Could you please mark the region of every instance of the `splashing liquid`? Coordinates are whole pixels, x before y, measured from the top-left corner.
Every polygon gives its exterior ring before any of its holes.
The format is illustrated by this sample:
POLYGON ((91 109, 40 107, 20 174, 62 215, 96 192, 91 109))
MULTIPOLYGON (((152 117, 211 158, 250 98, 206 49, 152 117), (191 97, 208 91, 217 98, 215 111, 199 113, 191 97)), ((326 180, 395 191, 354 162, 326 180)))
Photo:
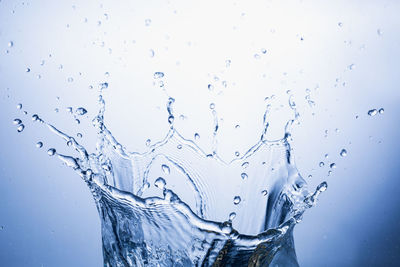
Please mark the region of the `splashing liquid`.
MULTIPOLYGON (((218 121, 216 112, 213 108, 214 126, 212 154, 207 154, 196 145, 195 140, 186 139, 174 128, 173 98, 168 97, 167 109, 170 128, 165 138, 153 144, 146 142, 148 149, 146 153, 129 152, 113 136, 104 123, 105 103, 102 92, 109 84, 102 84, 99 97, 100 110, 93 121, 98 137, 96 152, 90 153, 71 136, 64 133, 35 114, 33 120, 48 127, 51 131, 62 138, 79 153, 79 157, 59 154, 54 148, 48 149, 48 154, 58 158, 77 173, 85 182, 93 195, 101 220, 104 266, 110 267, 123 266, 298 266, 292 234, 295 224, 299 222, 305 210, 315 205, 318 195, 327 188, 326 182, 321 183, 313 194, 309 192, 305 182, 297 171, 289 143, 291 126, 299 117, 294 100, 289 97, 289 105, 295 117, 286 124, 284 139, 269 141, 264 138, 268 128, 269 104, 263 118, 264 127, 260 140, 245 153, 226 163, 217 154, 217 143, 218 121)), ((160 80, 164 75, 158 71, 153 77, 160 80)), ((84 108, 76 110, 79 115, 86 114, 84 108)), ((38 147, 44 145, 39 141, 38 147)))

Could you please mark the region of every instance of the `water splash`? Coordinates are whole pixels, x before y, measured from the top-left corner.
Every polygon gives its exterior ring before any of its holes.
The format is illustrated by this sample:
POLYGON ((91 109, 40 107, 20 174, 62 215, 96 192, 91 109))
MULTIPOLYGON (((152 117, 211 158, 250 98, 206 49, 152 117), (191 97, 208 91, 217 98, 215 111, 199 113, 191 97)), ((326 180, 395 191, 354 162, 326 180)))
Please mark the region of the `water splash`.
MULTIPOLYGON (((167 107, 169 130, 164 139, 152 144, 149 138, 146 142, 148 149, 145 153, 130 152, 116 140, 104 123, 105 103, 102 92, 108 87, 108 83, 101 83, 98 100, 99 110, 92 122, 97 132, 96 152, 90 153, 71 136, 61 131, 35 114, 32 118, 66 141, 67 146, 71 147, 78 153, 78 157, 58 153, 54 147, 46 152, 51 156, 55 156, 72 169, 83 179, 92 192, 101 220, 104 266, 298 266, 292 236, 294 226, 299 222, 305 210, 315 205, 318 197, 328 187, 325 181, 312 193, 308 192, 306 183, 296 169, 290 145, 291 127, 299 117, 294 99, 290 95, 288 104, 295 116, 286 123, 284 137, 273 142, 266 139, 269 123, 269 102, 263 117, 263 129, 260 140, 241 155, 238 151, 232 161, 226 162, 219 157, 217 150, 218 116, 214 105, 211 109, 214 119, 212 154, 205 153, 195 142, 200 136, 196 133, 193 140, 184 138, 174 126, 174 115, 172 106, 176 99, 168 96, 167 107)), ((78 107, 76 115, 86 114, 86 109, 78 107)), ((154 79, 164 78, 163 72, 155 72, 154 79)), ((43 146, 43 142, 37 142, 39 148, 43 146)))

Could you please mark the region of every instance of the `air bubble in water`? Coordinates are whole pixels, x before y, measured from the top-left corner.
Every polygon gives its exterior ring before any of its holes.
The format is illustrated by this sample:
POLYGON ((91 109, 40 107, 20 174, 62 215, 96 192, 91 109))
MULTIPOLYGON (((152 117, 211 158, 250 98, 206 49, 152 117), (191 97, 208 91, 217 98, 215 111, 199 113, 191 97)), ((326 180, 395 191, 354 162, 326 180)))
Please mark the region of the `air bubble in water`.
POLYGON ((19 119, 14 119, 13 122, 14 125, 19 125, 23 122, 19 119))
POLYGON ((87 113, 87 110, 85 108, 81 107, 80 107, 76 109, 75 113, 78 115, 83 115, 87 113))
POLYGON ((325 165, 324 162, 320 162, 319 165, 321 167, 323 167, 325 165))
POLYGON ((263 196, 266 196, 268 193, 268 191, 266 190, 264 190, 261 192, 263 196))
POLYGON ((36 146, 37 148, 41 148, 43 145, 43 143, 39 141, 39 142, 36 143, 36 146))
POLYGON ((154 185, 158 188, 162 189, 162 191, 165 187, 166 183, 164 179, 165 178, 160 177, 156 179, 154 183, 154 185))
POLYGON ((162 77, 164 77, 164 73, 162 72, 155 72, 154 75, 154 79, 164 78, 162 77))
POLYGON ((56 152, 57 151, 53 148, 50 148, 47 152, 49 156, 53 156, 56 152))
POLYGON ((17 104, 16 108, 20 110, 22 109, 22 104, 20 103, 18 104, 17 104))
POLYGON ((248 177, 247 173, 241 173, 241 178, 244 180, 248 178, 248 177))
POLYGON ((347 150, 346 149, 342 149, 340 153, 340 156, 344 157, 347 156, 347 150))
POLYGON ((237 205, 241 202, 241 200, 240 196, 235 196, 233 200, 233 202, 236 206, 237 205))
POLYGON ((380 113, 378 114, 383 114, 384 112, 384 108, 380 108, 378 112, 380 113))
POLYGON ((372 109, 368 111, 368 115, 371 116, 375 116, 378 112, 376 109, 372 109))
POLYGON ((23 131, 25 127, 24 124, 20 124, 17 128, 17 132, 22 132, 23 131))
POLYGON ((163 172, 166 174, 170 174, 170 167, 168 165, 164 164, 161 166, 163 172))

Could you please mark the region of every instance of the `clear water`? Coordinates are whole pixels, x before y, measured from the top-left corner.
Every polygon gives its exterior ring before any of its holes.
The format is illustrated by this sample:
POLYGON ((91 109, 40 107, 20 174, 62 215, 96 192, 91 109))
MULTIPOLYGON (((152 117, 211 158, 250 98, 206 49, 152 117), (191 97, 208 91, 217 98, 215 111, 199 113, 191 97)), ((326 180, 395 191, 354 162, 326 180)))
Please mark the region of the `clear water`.
MULTIPOLYGON (((196 143, 201 135, 195 134, 192 139, 183 137, 174 126, 173 98, 169 97, 167 103, 167 117, 170 128, 164 139, 157 142, 147 140, 148 151, 144 153, 130 152, 116 140, 104 123, 105 103, 102 93, 109 85, 101 84, 99 92, 99 112, 92 122, 97 131, 96 151, 90 153, 72 137, 46 122, 35 113, 32 117, 33 121, 44 125, 65 140, 66 144, 78 152, 78 157, 58 153, 54 147, 47 150, 48 156, 55 156, 74 170, 86 183, 93 195, 101 220, 104 266, 298 266, 293 239, 293 227, 300 221, 304 211, 315 205, 319 194, 327 188, 326 182, 321 183, 313 193, 309 192, 305 182, 296 169, 290 143, 290 129, 299 116, 296 110, 296 105, 290 96, 288 103, 293 112, 293 119, 286 123, 284 138, 270 142, 265 138, 269 124, 269 104, 263 117, 264 129, 260 134, 260 140, 245 153, 229 162, 222 161, 217 152, 217 135, 219 127, 216 111, 211 107, 215 120, 212 154, 205 153, 196 143)), ((85 108, 81 107, 72 112, 76 118, 87 113, 85 108)), ((14 123, 21 132, 22 120, 16 119, 14 123)), ((165 75, 158 71, 154 76, 157 81, 165 75)), ((40 149, 44 143, 38 142, 36 146, 40 149)), ((343 149, 342 156, 348 153, 343 149)))

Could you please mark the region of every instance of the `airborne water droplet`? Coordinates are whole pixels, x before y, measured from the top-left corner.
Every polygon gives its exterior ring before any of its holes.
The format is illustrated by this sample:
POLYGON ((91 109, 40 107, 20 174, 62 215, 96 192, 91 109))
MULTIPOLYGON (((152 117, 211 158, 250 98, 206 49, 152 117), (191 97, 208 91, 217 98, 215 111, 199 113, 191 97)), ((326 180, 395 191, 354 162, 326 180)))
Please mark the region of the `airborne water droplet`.
POLYGON ((170 167, 168 165, 164 164, 161 166, 163 172, 166 174, 170 174, 170 167))
POLYGON ((26 70, 25 70, 27 73, 30 72, 30 68, 26 68, 26 70))
POLYGON ((346 149, 342 149, 340 153, 340 156, 344 157, 347 156, 347 150, 346 149))
POLYGON ((319 165, 319 167, 323 167, 325 165, 324 162, 320 162, 319 165))
POLYGON ((378 112, 380 113, 378 114, 383 114, 384 112, 384 108, 380 108, 378 112))
POLYGON ((316 191, 322 192, 326 191, 327 187, 328 187, 327 182, 323 181, 325 182, 323 182, 319 185, 318 186, 316 189, 316 191))
POLYGON ((39 120, 39 116, 37 114, 33 114, 35 115, 32 115, 32 121, 38 121, 39 120))
POLYGON ((244 180, 246 180, 248 177, 247 173, 241 173, 241 178, 244 180))
POLYGON ((240 154, 237 150, 235 153, 236 158, 237 157, 241 156, 240 155, 240 154))
POLYGON ((376 109, 372 109, 368 111, 368 115, 371 116, 375 116, 378 112, 376 109))
POLYGON ((17 104, 16 108, 20 110, 22 109, 22 104, 18 103, 20 104, 17 104))
POLYGON ((200 135, 197 133, 194 134, 194 139, 197 140, 200 138, 200 135))
POLYGON ((13 47, 14 44, 13 41, 9 41, 8 46, 8 47, 12 48, 10 47, 13 47))
POLYGON ((353 70, 355 68, 355 64, 351 64, 348 66, 349 70, 353 70))
POLYGON ((241 200, 240 196, 235 196, 233 201, 235 205, 238 205, 241 201, 241 200))
POLYGON ((245 169, 249 166, 249 162, 243 162, 245 163, 241 163, 243 164, 241 165, 243 169, 245 169))
POLYGON ((213 103, 212 102, 209 106, 209 108, 213 110, 214 108, 215 110, 215 104, 213 103))
POLYGON ((39 141, 39 142, 36 143, 36 146, 37 148, 41 148, 43 145, 43 143, 39 141))
POLYGON ((83 115, 87 113, 87 110, 85 108, 81 107, 80 107, 76 109, 75 113, 78 115, 83 115))
POLYGON ((208 84, 207 88, 208 86, 208 90, 212 91, 214 88, 215 87, 211 84, 208 84))
POLYGON ((231 212, 229 215, 229 221, 231 221, 236 217, 236 213, 235 212, 231 212))
POLYGON ((147 139, 145 144, 147 145, 145 146, 150 146, 151 142, 151 139, 147 139))
POLYGON ((13 122, 14 125, 18 125, 22 123, 23 122, 19 119, 14 119, 13 122))
POLYGON ((180 145, 179 143, 177 146, 178 149, 181 149, 182 147, 181 143, 180 145))
POLYGON ((268 191, 266 190, 264 190, 261 192, 263 196, 266 196, 268 193, 268 191))
POLYGON ((53 148, 50 148, 47 152, 49 156, 53 156, 56 152, 57 151, 53 148))
POLYGON ((154 75, 154 79, 164 78, 162 77, 164 77, 164 73, 162 72, 155 72, 154 75))
POLYGON ((336 164, 337 163, 331 163, 330 166, 331 169, 333 169, 337 167, 336 164))
POLYGON ((158 188, 163 190, 165 187, 166 183, 164 179, 165 178, 160 177, 156 179, 154 183, 154 185, 158 188))
POLYGON ((17 132, 22 132, 23 131, 25 127, 24 124, 20 124, 17 128, 17 132))
POLYGON ((151 19, 146 19, 145 22, 145 26, 150 26, 151 22, 151 19))

